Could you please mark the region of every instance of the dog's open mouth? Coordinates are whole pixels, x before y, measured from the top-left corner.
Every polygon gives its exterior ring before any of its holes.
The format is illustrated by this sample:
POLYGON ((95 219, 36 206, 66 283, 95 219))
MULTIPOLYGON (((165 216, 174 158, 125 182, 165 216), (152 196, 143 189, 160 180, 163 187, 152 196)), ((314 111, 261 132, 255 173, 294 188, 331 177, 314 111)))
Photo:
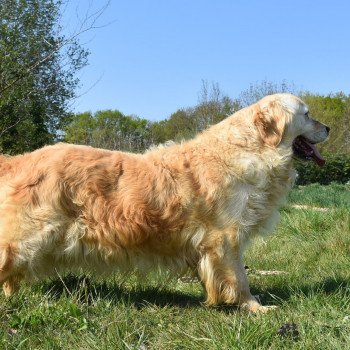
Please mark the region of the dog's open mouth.
POLYGON ((295 156, 301 159, 306 160, 312 160, 319 166, 323 166, 325 163, 325 159, 323 158, 318 150, 315 145, 302 136, 298 136, 293 142, 293 151, 295 156))

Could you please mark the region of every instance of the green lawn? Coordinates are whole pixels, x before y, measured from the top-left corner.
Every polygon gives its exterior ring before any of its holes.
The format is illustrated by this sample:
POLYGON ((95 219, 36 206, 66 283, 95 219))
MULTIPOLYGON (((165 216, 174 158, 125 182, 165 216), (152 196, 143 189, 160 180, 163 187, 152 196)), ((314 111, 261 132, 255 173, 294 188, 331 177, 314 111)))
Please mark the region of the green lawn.
POLYGON ((282 209, 282 220, 275 233, 264 239, 259 239, 247 250, 245 258, 253 293, 259 295, 264 305, 277 305, 278 309, 262 315, 255 315, 229 307, 207 307, 203 305, 204 296, 199 282, 177 281, 165 275, 153 275, 140 282, 133 277, 127 279, 115 276, 105 281, 94 278, 69 276, 22 288, 19 294, 7 300, 0 295, 0 327, 3 335, 0 341, 0 349, 136 349, 140 350, 157 349, 245 349, 350 349, 350 186, 332 184, 328 186, 311 186, 295 188, 290 195, 288 204, 282 209), (286 323, 294 325, 294 337, 292 331, 279 335, 278 330, 286 323), (264 275, 263 271, 282 271, 275 275, 264 275))

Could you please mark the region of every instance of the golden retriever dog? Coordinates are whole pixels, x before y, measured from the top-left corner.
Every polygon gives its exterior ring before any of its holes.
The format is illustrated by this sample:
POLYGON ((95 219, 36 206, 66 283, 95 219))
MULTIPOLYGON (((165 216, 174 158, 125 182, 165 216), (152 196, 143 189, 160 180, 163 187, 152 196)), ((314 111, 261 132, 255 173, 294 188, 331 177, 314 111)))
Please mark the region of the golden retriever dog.
POLYGON ((314 145, 328 138, 329 128, 308 116, 308 107, 298 98, 289 94, 277 94, 266 97, 254 104, 241 110, 186 142, 153 148, 141 155, 61 143, 18 156, 0 156, 0 282, 6 295, 10 295, 18 289, 21 281, 36 281, 60 271, 85 270, 101 273, 114 270, 146 272, 150 269, 162 267, 178 274, 190 271, 196 273, 205 288, 207 304, 234 304, 254 312, 267 310, 251 295, 242 259, 243 249, 255 235, 272 231, 278 218, 278 210, 293 182, 295 175, 292 159, 294 155, 306 159, 312 159, 321 166, 325 162, 314 145))

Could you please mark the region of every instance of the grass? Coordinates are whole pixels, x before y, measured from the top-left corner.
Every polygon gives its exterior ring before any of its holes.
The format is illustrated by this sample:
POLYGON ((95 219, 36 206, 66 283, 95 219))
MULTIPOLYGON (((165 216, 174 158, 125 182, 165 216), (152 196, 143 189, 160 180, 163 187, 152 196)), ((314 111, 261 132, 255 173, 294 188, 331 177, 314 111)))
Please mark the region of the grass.
POLYGON ((135 349, 139 350, 160 349, 218 349, 348 349, 350 341, 350 186, 333 184, 329 186, 314 185, 296 188, 291 192, 288 203, 282 210, 282 220, 274 235, 258 240, 247 250, 245 261, 252 271, 249 276, 251 287, 254 294, 259 294, 263 304, 277 305, 279 309, 263 315, 255 315, 229 307, 206 307, 202 304, 204 297, 200 284, 195 282, 186 283, 168 279, 165 275, 153 275, 140 282, 133 277, 126 279, 116 276, 103 280, 81 276, 68 275, 61 279, 49 280, 31 287, 23 287, 18 294, 7 300, 0 295, 0 349, 135 349), (293 323, 298 330, 294 333, 277 334, 283 325, 293 323), (261 275, 258 270, 282 270, 280 275, 261 275), (313 207, 327 208, 327 211, 317 211, 313 207), (304 205, 300 209, 294 205, 304 205))

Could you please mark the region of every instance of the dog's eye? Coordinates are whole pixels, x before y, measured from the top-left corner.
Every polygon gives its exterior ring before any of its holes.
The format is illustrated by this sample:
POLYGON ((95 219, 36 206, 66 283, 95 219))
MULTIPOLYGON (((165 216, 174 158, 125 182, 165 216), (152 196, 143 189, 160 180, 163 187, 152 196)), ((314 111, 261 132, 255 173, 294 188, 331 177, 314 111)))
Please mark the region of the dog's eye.
POLYGON ((306 112, 305 115, 305 117, 309 118, 309 112, 306 112))

